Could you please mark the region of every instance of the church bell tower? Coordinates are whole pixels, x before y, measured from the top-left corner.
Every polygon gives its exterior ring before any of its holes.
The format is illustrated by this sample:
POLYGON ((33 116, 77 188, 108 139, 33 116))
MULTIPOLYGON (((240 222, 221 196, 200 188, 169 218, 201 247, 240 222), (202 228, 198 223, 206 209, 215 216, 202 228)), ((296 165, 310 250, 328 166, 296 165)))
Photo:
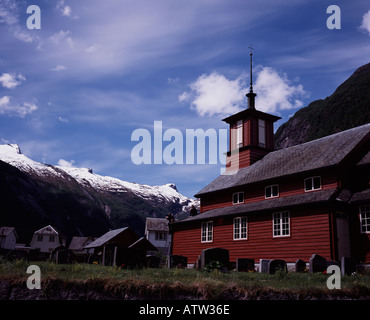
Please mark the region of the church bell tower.
POLYGON ((240 169, 251 165, 262 158, 268 153, 274 150, 274 134, 273 123, 282 118, 256 110, 255 105, 255 99, 256 95, 253 91, 252 70, 252 50, 250 53, 250 90, 246 95, 248 99, 248 108, 222 120, 229 124, 229 149, 227 153, 226 166, 226 172, 240 169))

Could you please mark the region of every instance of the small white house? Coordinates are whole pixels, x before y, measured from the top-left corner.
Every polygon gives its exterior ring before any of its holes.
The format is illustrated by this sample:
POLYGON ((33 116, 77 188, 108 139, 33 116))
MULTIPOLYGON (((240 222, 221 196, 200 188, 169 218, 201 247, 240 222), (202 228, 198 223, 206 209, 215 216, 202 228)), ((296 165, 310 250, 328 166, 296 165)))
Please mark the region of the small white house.
POLYGON ((171 236, 169 233, 168 219, 164 218, 147 218, 146 221, 145 231, 145 235, 148 241, 149 241, 164 255, 168 254, 171 242, 171 236))
POLYGON ((0 248, 10 250, 14 250, 16 245, 17 235, 14 227, 0 227, 0 248))
POLYGON ((65 240, 63 236, 53 227, 49 225, 43 228, 36 231, 35 231, 30 244, 30 248, 33 249, 39 249, 41 253, 42 252, 50 252, 57 247, 62 246, 60 245, 65 245, 65 240))

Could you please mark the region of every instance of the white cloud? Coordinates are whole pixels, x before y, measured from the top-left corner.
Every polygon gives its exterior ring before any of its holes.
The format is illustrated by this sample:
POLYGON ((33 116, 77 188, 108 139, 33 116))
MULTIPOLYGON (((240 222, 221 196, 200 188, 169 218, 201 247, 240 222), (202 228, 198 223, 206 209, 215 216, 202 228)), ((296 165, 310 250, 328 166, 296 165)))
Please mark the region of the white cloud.
POLYGON ((223 75, 214 72, 209 75, 204 74, 199 77, 194 83, 190 84, 191 93, 185 92, 179 96, 179 101, 182 102, 191 100, 191 107, 195 109, 201 116, 219 114, 235 113, 239 110, 239 106, 243 98, 243 93, 242 88, 244 87, 242 77, 240 77, 235 80, 229 80, 223 75))
POLYGON ((15 0, 1 0, 0 3, 0 23, 4 23, 8 25, 12 25, 17 23, 19 19, 18 16, 18 9, 15 0))
POLYGON ((79 17, 78 16, 74 14, 72 14, 72 10, 70 6, 69 5, 65 5, 65 1, 63 0, 61 0, 57 2, 56 8, 61 12, 62 16, 64 16, 75 19, 79 17))
POLYGON ((276 112, 280 110, 293 109, 303 107, 303 102, 298 99, 306 95, 302 85, 300 84, 296 86, 291 85, 291 81, 287 78, 286 74, 280 75, 273 69, 269 67, 263 67, 261 71, 258 73, 255 85, 255 90, 257 94, 256 103, 256 108, 261 111, 268 112, 276 112))
POLYGON ((59 159, 58 161, 58 165, 60 166, 67 167, 73 167, 73 166, 75 162, 74 160, 68 161, 63 159, 59 159))
POLYGON ((57 65, 56 67, 49 69, 52 71, 60 71, 68 69, 63 65, 57 65))
MULTIPOLYGON (((211 116, 215 114, 232 114, 237 112, 246 107, 245 94, 248 91, 245 84, 245 76, 243 74, 234 80, 227 79, 224 75, 214 72, 209 75, 202 74, 194 83, 190 84, 191 92, 183 92, 178 98, 180 102, 190 102, 191 108, 195 109, 199 115, 203 116, 207 115, 211 116)), ((257 94, 256 103, 256 108, 261 111, 274 113, 280 110, 290 109, 302 107, 304 103, 299 99, 306 94, 302 85, 291 85, 291 83, 285 74, 280 75, 273 69, 269 67, 262 67, 257 74, 256 82, 254 86, 257 94)))
POLYGON ((180 103, 190 100, 191 96, 188 92, 183 92, 182 94, 178 96, 178 99, 180 103))
POLYGON ((9 96, 5 96, 1 98, 0 99, 0 114, 16 115, 22 118, 24 118, 26 115, 31 113, 37 110, 38 108, 35 104, 26 102, 21 105, 12 105, 10 102, 10 98, 9 96))
POLYGON ((65 123, 69 122, 70 121, 66 118, 64 118, 60 116, 58 118, 59 121, 65 123))
POLYGON ((370 36, 370 10, 366 13, 365 13, 362 19, 362 23, 360 27, 360 29, 361 29, 368 32, 370 36))
POLYGON ((0 99, 0 109, 3 105, 4 106, 8 105, 10 101, 10 97, 9 96, 5 96, 1 98, 0 99))
POLYGON ((3 87, 10 89, 14 88, 22 83, 20 82, 26 80, 24 76, 20 74, 17 75, 13 73, 12 74, 8 73, 3 73, 0 77, 0 83, 1 83, 3 87))
POLYGON ((18 27, 18 25, 13 28, 14 32, 14 35, 17 39, 22 41, 26 43, 30 43, 37 42, 39 39, 39 37, 33 33, 33 34, 24 30, 28 30, 28 29, 23 30, 19 25, 18 27))
POLYGON ((50 40, 56 44, 61 44, 59 43, 65 42, 71 47, 75 46, 74 45, 74 42, 71 36, 70 37, 71 32, 69 30, 65 31, 63 30, 58 31, 60 32, 55 33, 51 36, 49 37, 49 41, 50 40))

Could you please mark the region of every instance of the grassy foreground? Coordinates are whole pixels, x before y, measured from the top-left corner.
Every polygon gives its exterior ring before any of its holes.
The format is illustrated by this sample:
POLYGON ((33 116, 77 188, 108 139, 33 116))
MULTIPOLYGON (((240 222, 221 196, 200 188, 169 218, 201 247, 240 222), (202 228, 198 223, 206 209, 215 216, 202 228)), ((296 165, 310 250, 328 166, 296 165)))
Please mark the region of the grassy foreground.
MULTIPOLYGON (((9 282, 13 285, 23 286, 27 290, 25 283, 30 275, 26 273, 27 267, 32 264, 40 267, 42 288, 45 292, 53 286, 56 291, 74 287, 83 290, 96 290, 103 294, 102 299, 109 293, 113 293, 115 297, 130 299, 216 299, 257 299, 264 295, 268 298, 272 292, 279 300, 279 295, 285 299, 318 299, 328 297, 334 297, 361 299, 370 299, 370 276, 368 272, 362 275, 341 276, 341 289, 328 290, 327 285, 329 275, 288 272, 290 273, 278 272, 274 275, 263 274, 255 272, 251 273, 236 272, 224 273, 217 271, 209 272, 199 271, 192 269, 169 269, 165 268, 155 269, 142 269, 128 270, 119 268, 98 265, 78 264, 65 265, 48 262, 28 262, 21 260, 12 262, 0 260, 0 283, 9 282)), ((53 294, 51 289, 49 295, 53 294)))

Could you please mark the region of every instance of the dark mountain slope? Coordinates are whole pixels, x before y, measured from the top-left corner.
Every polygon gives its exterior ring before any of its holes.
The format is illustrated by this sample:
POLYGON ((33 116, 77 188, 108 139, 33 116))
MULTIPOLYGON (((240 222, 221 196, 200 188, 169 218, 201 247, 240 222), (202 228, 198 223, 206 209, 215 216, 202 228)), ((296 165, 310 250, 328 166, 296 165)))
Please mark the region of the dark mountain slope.
POLYGON ((320 138, 332 134, 365 124, 370 122, 370 63, 357 69, 350 78, 338 87, 332 95, 323 100, 317 100, 309 104, 308 106, 297 111, 287 122, 280 126, 275 135, 275 145, 276 149, 284 148, 320 138))

